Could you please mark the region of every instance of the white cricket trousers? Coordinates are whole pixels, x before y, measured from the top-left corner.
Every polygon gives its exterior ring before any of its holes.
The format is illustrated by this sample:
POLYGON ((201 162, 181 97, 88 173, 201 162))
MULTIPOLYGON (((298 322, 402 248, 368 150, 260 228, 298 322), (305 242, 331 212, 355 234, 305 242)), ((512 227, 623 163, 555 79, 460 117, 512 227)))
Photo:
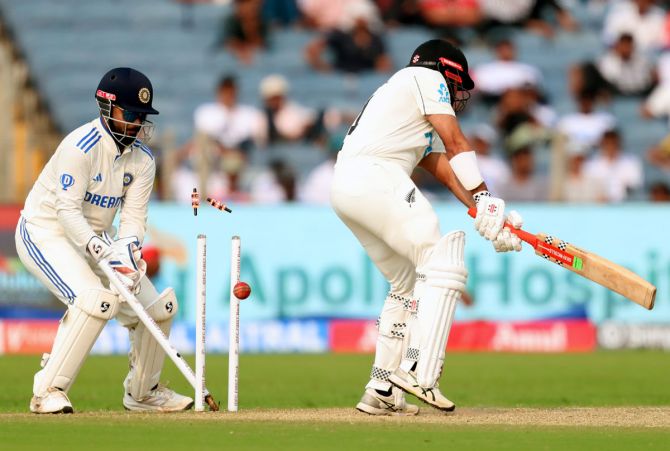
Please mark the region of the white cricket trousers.
MULTIPOLYGON (((26 269, 40 281, 54 295, 68 307, 75 304, 78 294, 90 289, 109 289, 109 282, 92 259, 76 249, 65 235, 56 231, 41 228, 29 223, 21 216, 15 235, 15 242, 18 255, 26 269)), ((144 277, 141 282, 141 289, 137 297, 146 308, 160 296, 148 278, 144 277)), ((122 302, 116 318, 122 326, 131 327, 138 323, 138 318, 127 304, 122 302)))
POLYGON ((411 297, 416 278, 416 268, 421 267, 427 262, 433 247, 441 237, 438 218, 431 205, 402 168, 394 163, 372 157, 347 157, 340 154, 336 163, 331 193, 331 203, 336 213, 358 239, 373 262, 391 285, 391 292, 404 297, 411 297))

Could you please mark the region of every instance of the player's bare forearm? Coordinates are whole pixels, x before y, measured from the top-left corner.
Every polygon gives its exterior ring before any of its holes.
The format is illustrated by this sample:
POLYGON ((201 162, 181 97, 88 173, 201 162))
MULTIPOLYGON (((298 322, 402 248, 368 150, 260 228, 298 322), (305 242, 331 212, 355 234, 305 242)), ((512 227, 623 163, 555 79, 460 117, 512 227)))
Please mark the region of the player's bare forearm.
POLYGON ((463 204, 469 208, 475 206, 475 204, 471 193, 463 187, 453 171, 445 153, 431 153, 422 159, 419 165, 430 173, 443 184, 449 188, 452 192, 463 204))
POLYGON ((446 150, 446 155, 449 160, 460 153, 473 150, 467 139, 462 132, 455 116, 444 114, 434 114, 425 116, 437 133, 444 145, 446 150))
MULTIPOLYGON (((447 165, 449 165, 449 160, 452 160, 455 156, 464 152, 471 152, 472 149, 467 139, 462 132, 455 116, 444 114, 437 114, 433 115, 427 115, 426 118, 431 124, 439 136, 445 146, 447 165)), ((482 182, 472 189, 467 190, 459 183, 462 189, 470 194, 474 194, 487 189, 485 182, 482 182)), ((453 168, 448 168, 450 169, 453 175, 453 168)))

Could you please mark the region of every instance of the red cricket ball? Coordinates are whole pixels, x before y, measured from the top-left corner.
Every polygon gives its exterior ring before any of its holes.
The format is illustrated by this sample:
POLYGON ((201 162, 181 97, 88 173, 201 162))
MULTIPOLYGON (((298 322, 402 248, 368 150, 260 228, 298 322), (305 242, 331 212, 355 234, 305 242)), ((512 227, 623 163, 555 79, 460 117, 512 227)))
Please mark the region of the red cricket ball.
POLYGON ((245 282, 239 281, 241 282, 236 283, 233 289, 233 293, 235 297, 241 300, 248 298, 251 293, 251 287, 245 282))

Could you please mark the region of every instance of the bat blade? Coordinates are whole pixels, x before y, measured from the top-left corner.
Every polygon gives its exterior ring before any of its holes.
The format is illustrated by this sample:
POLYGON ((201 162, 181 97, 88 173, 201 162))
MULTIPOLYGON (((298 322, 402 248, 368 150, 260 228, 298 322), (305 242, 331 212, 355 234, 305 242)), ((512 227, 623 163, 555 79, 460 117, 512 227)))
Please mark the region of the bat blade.
POLYGON ((656 293, 656 287, 638 275, 624 267, 591 252, 579 248, 559 239, 543 234, 538 234, 535 249, 535 253, 561 266, 601 285, 625 297, 649 310, 653 309, 656 293))
MULTIPOLYGON (((514 229, 509 223, 504 226, 534 248, 536 254, 558 265, 597 283, 625 297, 649 310, 653 309, 656 295, 656 287, 635 273, 594 253, 583 250, 562 240, 542 233, 535 235, 520 229, 514 229)), ((472 217, 476 217, 476 209, 472 208, 467 213, 472 217)))

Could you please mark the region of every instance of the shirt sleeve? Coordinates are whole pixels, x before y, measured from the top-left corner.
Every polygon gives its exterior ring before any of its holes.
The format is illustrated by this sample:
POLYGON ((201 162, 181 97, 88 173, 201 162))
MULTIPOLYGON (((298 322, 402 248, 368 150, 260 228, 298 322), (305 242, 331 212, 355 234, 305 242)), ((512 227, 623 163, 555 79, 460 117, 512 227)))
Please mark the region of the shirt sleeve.
POLYGON ((137 237, 140 243, 143 243, 147 223, 148 211, 148 205, 154 182, 155 172, 155 163, 153 159, 147 159, 146 163, 142 169, 131 183, 126 191, 121 209, 118 236, 120 238, 133 236, 137 237))
POLYGON ((412 76, 413 79, 410 85, 418 107, 423 115, 440 114, 456 115, 451 104, 450 94, 444 79, 437 71, 429 70, 414 71, 416 72, 412 76))
POLYGON ((58 220, 63 228, 67 237, 80 249, 85 250, 90 239, 96 234, 84 216, 82 208, 89 181, 91 177, 91 160, 83 151, 73 146, 60 144, 65 147, 59 149, 56 159, 56 171, 59 185, 56 189, 56 197, 55 204, 58 220))
POLYGON ((658 117, 666 115, 670 112, 668 106, 670 103, 670 87, 663 85, 661 85, 654 90, 647 99, 645 103, 646 108, 648 109, 653 116, 658 117))

